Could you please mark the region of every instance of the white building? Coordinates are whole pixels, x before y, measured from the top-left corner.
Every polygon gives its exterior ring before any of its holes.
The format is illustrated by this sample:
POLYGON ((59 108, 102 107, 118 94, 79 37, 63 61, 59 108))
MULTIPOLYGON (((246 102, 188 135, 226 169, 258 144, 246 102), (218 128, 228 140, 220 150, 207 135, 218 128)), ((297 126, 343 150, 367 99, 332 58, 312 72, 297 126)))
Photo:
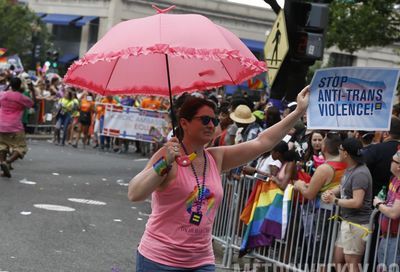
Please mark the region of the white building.
MULTIPOLYGON (((170 13, 196 13, 204 15, 216 23, 229 29, 244 41, 247 46, 262 60, 264 43, 266 38, 265 34, 270 30, 276 17, 275 13, 267 7, 257 7, 234 3, 227 0, 161 0, 157 1, 135 0, 27 0, 29 7, 39 15, 48 25, 55 38, 55 45, 61 49, 60 61, 66 63, 81 56, 114 25, 122 21, 152 15, 156 13, 152 6, 154 4, 161 8, 166 8, 172 5, 177 5, 170 13)), ((400 56, 392 51, 396 46, 389 46, 384 48, 370 48, 357 52, 353 55, 345 54, 334 48, 329 49, 325 51, 325 61, 329 59, 336 66, 364 66, 395 67, 400 63, 400 56)))

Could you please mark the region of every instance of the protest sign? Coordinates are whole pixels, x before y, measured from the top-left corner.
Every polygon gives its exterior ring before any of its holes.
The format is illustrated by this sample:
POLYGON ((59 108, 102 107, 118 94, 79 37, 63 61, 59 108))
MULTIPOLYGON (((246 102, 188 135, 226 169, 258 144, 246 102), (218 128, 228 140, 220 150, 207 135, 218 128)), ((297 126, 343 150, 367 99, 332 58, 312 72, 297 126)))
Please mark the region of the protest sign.
POLYGON ((371 68, 349 67, 321 69, 316 71, 310 86, 310 101, 307 113, 307 129, 346 130, 389 131, 392 106, 399 76, 399 69, 389 68, 371 68))
POLYGON ((165 111, 154 111, 141 109, 133 107, 120 106, 109 104, 104 104, 105 108, 104 125, 101 134, 105 136, 110 136, 119 138, 143 141, 148 142, 164 142, 169 131, 168 124, 168 113, 165 111))

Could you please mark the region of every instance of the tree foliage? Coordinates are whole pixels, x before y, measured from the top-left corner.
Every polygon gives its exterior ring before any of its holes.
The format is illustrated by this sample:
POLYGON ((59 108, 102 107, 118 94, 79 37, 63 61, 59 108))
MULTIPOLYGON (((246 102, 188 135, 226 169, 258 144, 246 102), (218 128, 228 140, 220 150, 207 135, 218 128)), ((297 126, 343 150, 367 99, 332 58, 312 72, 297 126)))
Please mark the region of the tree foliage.
POLYGON ((327 47, 336 45, 340 50, 352 53, 360 49, 372 46, 386 46, 400 40, 400 16, 399 11, 395 9, 395 5, 400 2, 397 0, 365 0, 361 1, 341 0, 333 0, 330 4, 329 26, 327 30, 327 47))
POLYGON ((46 27, 35 14, 26 6, 16 4, 15 1, 4 0, 0 0, 0 23, 1 27, 0 36, 0 47, 8 49, 7 53, 8 55, 17 54, 20 56, 25 66, 32 66, 33 58, 33 52, 35 44, 40 45, 40 55, 39 59, 43 59, 45 56, 45 52, 48 46, 49 35, 46 27))

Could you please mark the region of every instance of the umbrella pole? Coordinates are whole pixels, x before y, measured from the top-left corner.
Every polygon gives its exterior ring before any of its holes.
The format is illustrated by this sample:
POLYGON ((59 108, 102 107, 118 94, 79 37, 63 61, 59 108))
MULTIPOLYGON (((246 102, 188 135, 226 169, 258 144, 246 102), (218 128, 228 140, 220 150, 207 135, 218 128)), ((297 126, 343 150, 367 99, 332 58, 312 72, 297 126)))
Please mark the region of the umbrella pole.
POLYGON ((170 104, 170 115, 172 124, 173 136, 174 138, 176 135, 175 125, 177 124, 175 113, 174 115, 173 102, 172 95, 170 78, 169 63, 168 56, 169 55, 165 54, 166 62, 167 73, 168 83, 169 94, 170 104))

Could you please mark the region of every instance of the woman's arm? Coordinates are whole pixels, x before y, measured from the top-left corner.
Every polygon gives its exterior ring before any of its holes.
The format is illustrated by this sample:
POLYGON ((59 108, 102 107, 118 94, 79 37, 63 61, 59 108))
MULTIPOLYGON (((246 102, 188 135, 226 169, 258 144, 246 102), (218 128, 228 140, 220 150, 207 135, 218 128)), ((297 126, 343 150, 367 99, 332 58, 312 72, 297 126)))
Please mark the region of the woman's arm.
POLYGON ((303 116, 307 108, 309 99, 309 86, 307 86, 297 95, 297 109, 294 111, 285 118, 273 126, 260 133, 256 139, 236 145, 230 146, 211 148, 209 150, 219 162, 222 171, 226 171, 244 164, 255 159, 262 154, 272 149, 287 133, 294 125, 297 120, 303 116))
POLYGON ((146 167, 129 182, 128 191, 128 199, 134 202, 138 201, 142 201, 146 199, 149 195, 157 189, 161 187, 163 183, 171 179, 176 173, 176 167, 174 162, 174 158, 180 154, 178 148, 178 152, 174 150, 174 143, 178 143, 178 140, 176 138, 172 138, 167 144, 154 154, 147 164, 146 167), (162 176, 158 175, 152 166, 163 156, 166 160, 167 164, 172 166, 171 170, 166 175, 162 176))

